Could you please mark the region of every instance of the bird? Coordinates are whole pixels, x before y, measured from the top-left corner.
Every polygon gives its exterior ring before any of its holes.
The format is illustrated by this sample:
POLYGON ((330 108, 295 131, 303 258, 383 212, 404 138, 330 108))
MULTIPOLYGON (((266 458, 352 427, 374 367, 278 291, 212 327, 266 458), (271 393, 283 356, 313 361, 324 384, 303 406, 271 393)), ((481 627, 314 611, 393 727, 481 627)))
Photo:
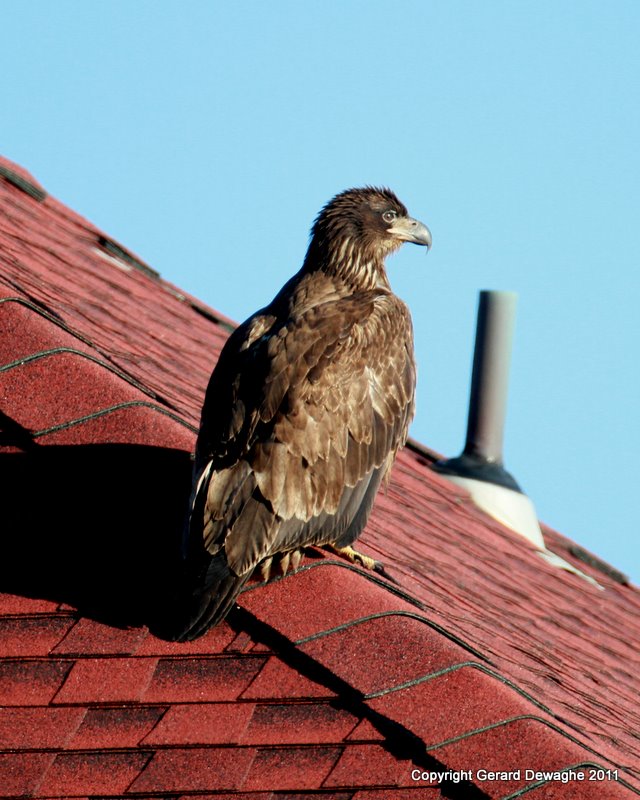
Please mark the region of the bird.
POLYGON ((416 377, 411 316, 407 305, 391 291, 384 259, 406 241, 430 248, 433 241, 428 226, 409 216, 407 209, 389 188, 366 187, 343 190, 325 205, 315 219, 303 265, 271 301, 235 329, 224 346, 207 386, 196 445, 192 489, 182 551, 184 562, 182 599, 174 636, 178 641, 194 640, 226 617, 247 581, 258 568, 265 579, 276 563, 282 573, 297 567, 306 546, 326 547, 364 567, 375 568, 377 562, 352 548, 367 522, 377 493, 406 438, 414 412, 416 377))

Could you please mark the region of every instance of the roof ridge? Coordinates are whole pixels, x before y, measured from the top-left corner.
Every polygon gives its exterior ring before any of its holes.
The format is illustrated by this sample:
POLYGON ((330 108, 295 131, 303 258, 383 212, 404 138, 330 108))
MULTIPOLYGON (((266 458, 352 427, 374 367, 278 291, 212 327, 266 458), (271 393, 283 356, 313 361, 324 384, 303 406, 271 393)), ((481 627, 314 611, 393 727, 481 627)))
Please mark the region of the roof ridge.
POLYGON ((37 201, 41 202, 47 197, 47 193, 42 187, 27 171, 6 159, 0 156, 0 177, 24 192, 37 201))

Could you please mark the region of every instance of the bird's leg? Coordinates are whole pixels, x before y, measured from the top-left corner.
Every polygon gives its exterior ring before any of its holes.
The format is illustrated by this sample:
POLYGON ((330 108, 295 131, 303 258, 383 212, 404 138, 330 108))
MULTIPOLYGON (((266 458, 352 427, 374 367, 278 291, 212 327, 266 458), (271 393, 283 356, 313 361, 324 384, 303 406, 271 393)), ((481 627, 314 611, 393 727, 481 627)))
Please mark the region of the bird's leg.
POLYGON ((304 556, 304 549, 298 549, 291 552, 291 558, 290 565, 292 570, 295 571, 298 567, 300 563, 304 556))
POLYGON ((273 561, 273 557, 269 557, 261 562, 260 567, 260 572, 262 578, 265 582, 269 580, 273 561))
POLYGON ((298 567, 304 555, 303 548, 278 554, 269 557, 263 560, 260 565, 260 571, 262 578, 266 583, 270 578, 274 567, 276 564, 284 577, 290 568, 294 572, 298 567))
POLYGON ((280 556, 280 560, 279 565, 282 575, 285 576, 288 570, 290 561, 290 553, 286 552, 280 556))
POLYGON ((361 553, 350 546, 343 547, 339 547, 329 544, 324 547, 330 550, 340 556, 345 558, 352 563, 362 566, 367 569, 371 570, 381 575, 392 582, 397 583, 397 581, 390 576, 381 562, 377 561, 371 557, 361 553))
POLYGON ((294 572, 298 567, 304 555, 304 549, 296 549, 279 555, 279 565, 282 575, 285 576, 290 568, 294 572))

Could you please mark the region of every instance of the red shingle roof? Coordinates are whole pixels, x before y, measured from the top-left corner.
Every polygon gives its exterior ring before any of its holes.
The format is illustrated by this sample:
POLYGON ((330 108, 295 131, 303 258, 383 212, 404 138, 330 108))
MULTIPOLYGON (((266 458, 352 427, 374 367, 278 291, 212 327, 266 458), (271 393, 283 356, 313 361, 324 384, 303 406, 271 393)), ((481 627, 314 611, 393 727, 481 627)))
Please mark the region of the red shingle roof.
POLYGON ((311 556, 295 574, 244 591, 236 614, 201 639, 184 645, 162 641, 146 628, 162 599, 189 488, 190 460, 202 396, 214 360, 232 323, 158 277, 148 266, 54 199, 23 169, 0 159, 0 461, 3 484, 3 560, 0 570, 0 785, 6 797, 249 797, 255 800, 308 796, 353 799, 442 797, 623 798, 640 795, 640 592, 597 563, 585 564, 570 541, 545 527, 547 546, 597 580, 604 589, 544 563, 529 544, 477 511, 463 491, 430 470, 434 455, 414 445, 400 455, 387 493, 380 496, 361 545, 386 564, 400 586, 329 557, 311 556), (571 768, 585 771, 585 780, 566 783, 526 772, 571 768), (614 771, 608 780, 588 781, 590 767, 614 771), (468 773, 423 780, 421 774, 448 770, 468 773), (513 773, 486 780, 481 770, 492 770, 513 773))

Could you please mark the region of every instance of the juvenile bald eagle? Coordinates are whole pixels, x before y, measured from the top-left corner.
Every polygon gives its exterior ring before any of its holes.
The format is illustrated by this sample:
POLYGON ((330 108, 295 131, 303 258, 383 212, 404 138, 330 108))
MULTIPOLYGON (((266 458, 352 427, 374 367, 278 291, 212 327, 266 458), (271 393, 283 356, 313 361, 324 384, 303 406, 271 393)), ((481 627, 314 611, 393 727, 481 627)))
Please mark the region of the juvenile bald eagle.
POLYGON ((429 228, 408 216, 407 209, 389 189, 364 188, 347 190, 333 198, 316 218, 304 264, 270 303, 239 326, 226 342, 207 388, 197 445, 190 518, 185 546, 188 600, 178 639, 194 639, 226 616, 239 592, 259 564, 266 573, 276 556, 285 572, 290 559, 296 565, 304 546, 330 546, 369 566, 373 563, 350 549, 367 522, 377 490, 405 440, 414 409, 415 370, 411 320, 407 306, 392 293, 385 269, 384 258, 406 241, 431 246, 429 228))

